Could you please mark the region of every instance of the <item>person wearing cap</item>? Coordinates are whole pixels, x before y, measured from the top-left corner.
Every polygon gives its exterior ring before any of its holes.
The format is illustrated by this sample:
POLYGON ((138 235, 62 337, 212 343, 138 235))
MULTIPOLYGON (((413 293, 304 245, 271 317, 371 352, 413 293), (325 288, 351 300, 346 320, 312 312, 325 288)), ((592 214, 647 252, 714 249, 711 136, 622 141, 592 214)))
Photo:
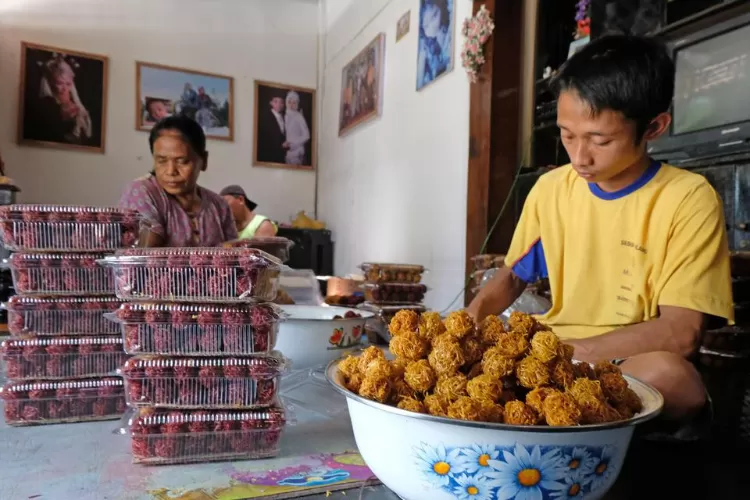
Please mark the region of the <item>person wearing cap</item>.
POLYGON ((243 188, 237 185, 230 185, 221 190, 220 194, 228 204, 232 212, 238 234, 238 239, 250 239, 258 237, 272 237, 276 235, 277 231, 276 225, 267 217, 254 213, 257 204, 248 198, 243 188))
POLYGON ((289 148, 286 137, 285 110, 285 92, 280 89, 272 89, 273 92, 267 109, 261 109, 258 118, 258 127, 257 160, 260 162, 285 164, 286 158, 286 153, 289 148))

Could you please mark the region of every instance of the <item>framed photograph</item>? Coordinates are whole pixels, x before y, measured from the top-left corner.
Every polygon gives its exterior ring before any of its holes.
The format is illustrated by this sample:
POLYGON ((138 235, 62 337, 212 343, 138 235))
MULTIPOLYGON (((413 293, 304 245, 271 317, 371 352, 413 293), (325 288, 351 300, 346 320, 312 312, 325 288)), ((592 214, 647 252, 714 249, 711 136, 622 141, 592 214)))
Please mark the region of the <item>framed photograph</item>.
POLYGON ((20 145, 27 145, 89 151, 101 153, 105 152, 108 60, 105 56, 22 42, 17 127, 17 140, 20 145))
POLYGON ((410 12, 412 11, 408 11, 397 21, 396 38, 396 42, 399 42, 410 30, 410 12))
POLYGON ((417 67, 417 90, 420 90, 442 76, 452 71, 454 66, 455 18, 455 0, 420 0, 417 67))
POLYGON ((339 136, 343 135, 359 124, 380 115, 382 111, 384 65, 385 34, 381 33, 372 41, 342 69, 342 78, 339 123, 339 136))
POLYGON ((253 165, 267 167, 314 170, 316 161, 316 129, 315 90, 278 83, 255 81, 253 160, 253 165))
POLYGON ((136 62, 136 129, 147 131, 157 122, 164 117, 175 114, 188 116, 198 122, 203 128, 207 138, 234 141, 233 100, 233 78, 228 76, 202 72, 188 69, 141 62, 136 62))

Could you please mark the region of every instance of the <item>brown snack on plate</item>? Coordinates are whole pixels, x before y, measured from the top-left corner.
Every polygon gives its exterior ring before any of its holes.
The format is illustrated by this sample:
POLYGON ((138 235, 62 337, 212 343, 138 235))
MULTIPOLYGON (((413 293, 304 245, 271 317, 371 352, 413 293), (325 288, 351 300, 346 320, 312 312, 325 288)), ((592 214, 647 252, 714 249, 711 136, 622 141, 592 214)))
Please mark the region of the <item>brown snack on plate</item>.
POLYGON ((558 350, 560 342, 555 334, 550 331, 540 331, 533 336, 531 340, 531 354, 540 360, 546 363, 551 361, 557 357, 558 350))
POLYGON ((621 402, 622 404, 633 412, 638 413, 643 410, 643 405, 641 400, 639 396, 633 390, 628 387, 625 392, 623 399, 621 402))
POLYGON ((391 391, 391 383, 389 378, 385 377, 365 377, 361 384, 359 391, 360 396, 382 403, 388 401, 391 391))
POLYGON ((462 397, 450 404, 447 413, 449 418, 453 418, 461 420, 474 421, 481 421, 483 416, 483 406, 479 401, 468 397, 462 397))
POLYGON ((405 309, 397 312, 393 317, 389 325, 389 330, 392 336, 397 336, 403 333, 410 332, 417 332, 419 325, 419 315, 413 310, 405 309))
POLYGON ((470 379, 482 374, 483 372, 482 362, 478 362, 480 363, 476 363, 470 367, 467 374, 467 378, 470 379))
POLYGON ((496 347, 504 356, 512 358, 519 358, 525 355, 529 348, 529 342, 524 336, 514 333, 507 333, 500 338, 496 345, 496 347))
POLYGON ((374 358, 368 365, 364 373, 365 378, 369 377, 372 378, 390 378, 392 374, 391 365, 386 359, 382 358, 374 358))
POLYGON ((409 411, 419 413, 426 413, 427 411, 423 403, 417 399, 409 398, 403 398, 397 405, 398 408, 409 411))
POLYGON ((391 373, 393 377, 403 377, 406 367, 409 362, 403 359, 398 358, 390 361, 391 373))
POLYGON ((455 375, 441 378, 437 381, 434 392, 444 398, 451 403, 461 397, 467 396, 467 377, 460 373, 455 375))
POLYGON ((458 339, 461 339, 475 330, 475 323, 472 317, 464 310, 459 311, 455 311, 449 314, 445 320, 445 326, 448 334, 458 339))
POLYGON ((471 398, 479 400, 484 399, 495 402, 499 399, 503 388, 500 380, 487 374, 483 374, 468 381, 466 388, 468 393, 471 398))
POLYGON ((562 389, 565 389, 572 384, 575 379, 575 374, 574 367, 571 361, 563 358, 559 358, 550 364, 551 379, 553 383, 562 389))
POLYGON ((421 360, 412 362, 407 365, 404 376, 405 381, 411 388, 418 392, 424 393, 433 388, 437 380, 435 372, 428 362, 427 360, 421 359, 421 360))
POLYGON ((558 348, 558 356, 563 359, 570 361, 574 360, 573 359, 575 348, 571 345, 560 342, 558 348))
POLYGON ((358 394, 363 380, 363 376, 358 372, 350 376, 347 380, 346 385, 347 389, 353 392, 358 394))
POLYGON ((539 416, 531 407, 520 401, 515 400, 505 404, 504 411, 504 423, 512 425, 535 425, 539 420, 539 416))
POLYGON ((437 374, 442 377, 454 375, 465 362, 462 350, 458 342, 441 342, 434 346, 428 357, 428 361, 437 374))
POLYGON ((504 406, 497 404, 485 399, 479 401, 482 408, 482 420, 485 421, 495 423, 502 423, 504 418, 504 406))
POLYGON ((548 395, 543 402, 544 417, 548 425, 553 426, 572 426, 580 424, 582 414, 574 398, 568 394, 557 392, 548 395))
POLYGON ((435 416, 446 417, 448 414, 448 409, 451 403, 451 402, 442 396, 437 394, 428 394, 424 400, 424 404, 429 414, 435 416))
POLYGON ((585 378, 578 378, 573 381, 570 387, 567 388, 567 392, 573 396, 581 405, 589 396, 602 402, 606 400, 601 385, 599 381, 585 378))
POLYGON ((405 398, 411 398, 416 399, 417 395, 416 391, 409 386, 402 377, 398 377, 391 380, 391 384, 392 388, 391 393, 391 400, 396 403, 400 401, 405 398))
POLYGON ((611 422, 619 420, 623 418, 612 406, 604 402, 589 394, 581 397, 577 402, 581 410, 582 415, 581 420, 581 424, 598 424, 611 422))
POLYGON ((526 396, 525 400, 526 404, 536 411, 538 414, 542 415, 544 411, 543 408, 543 404, 546 397, 559 391, 553 388, 549 387, 539 387, 530 391, 526 396))
POLYGON ((483 372, 496 378, 500 378, 512 375, 515 370, 515 359, 503 355, 503 354, 498 348, 491 348, 484 352, 481 367, 483 372))
POLYGON ((359 373, 359 363, 360 359, 354 356, 350 355, 343 360, 339 363, 339 370, 345 377, 350 377, 356 373, 359 373))
POLYGON ((399 335, 392 338, 390 344, 390 349, 393 354, 400 358, 410 361, 416 361, 425 357, 429 350, 429 343, 421 337, 415 332, 401 332, 399 335))
POLYGON ((534 318, 527 314, 519 312, 513 312, 510 316, 508 322, 511 332, 522 335, 527 338, 531 337, 536 332, 538 324, 534 318))
POLYGON ((624 401, 626 392, 628 388, 628 384, 621 374, 610 372, 602 373, 599 377, 602 389, 606 397, 614 404, 624 401))
POLYGON ((446 332, 446 329, 438 312, 425 312, 420 315, 418 330, 420 335, 424 338, 430 341, 440 335, 446 332))
POLYGON ((485 348, 484 345, 478 337, 471 335, 465 337, 460 343, 462 347, 465 361, 464 366, 469 367, 475 363, 482 360, 485 348))
POLYGON ((593 369, 589 363, 585 362, 579 362, 574 364, 574 373, 576 378, 585 378, 593 380, 597 380, 593 369))
POLYGON ((500 338, 505 332, 505 327, 502 321, 498 316, 490 315, 483 320, 480 326, 480 337, 483 343, 490 345, 494 345, 498 342, 500 338))
POLYGON ((516 374, 519 384, 527 389, 531 389, 548 384, 550 377, 550 371, 546 364, 532 356, 527 356, 516 365, 516 374))
POLYGON ((608 361, 600 361, 595 363, 593 368, 597 379, 601 377, 602 374, 607 373, 611 373, 622 374, 621 369, 616 365, 608 361))
POLYGON ((366 371, 367 367, 371 361, 378 358, 385 359, 384 352, 380 349, 374 346, 369 346, 371 347, 366 348, 359 357, 359 372, 364 375, 366 371))

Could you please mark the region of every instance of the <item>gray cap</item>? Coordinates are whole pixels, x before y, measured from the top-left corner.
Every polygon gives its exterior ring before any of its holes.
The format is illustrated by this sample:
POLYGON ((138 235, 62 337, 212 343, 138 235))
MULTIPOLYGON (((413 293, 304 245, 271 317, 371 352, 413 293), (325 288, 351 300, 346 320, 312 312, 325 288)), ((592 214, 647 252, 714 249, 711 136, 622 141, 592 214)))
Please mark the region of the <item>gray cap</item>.
POLYGON ((224 188, 219 192, 221 196, 229 195, 234 196, 241 196, 244 198, 247 208, 251 211, 255 210, 258 205, 247 197, 246 193, 242 187, 238 185, 231 185, 224 188))

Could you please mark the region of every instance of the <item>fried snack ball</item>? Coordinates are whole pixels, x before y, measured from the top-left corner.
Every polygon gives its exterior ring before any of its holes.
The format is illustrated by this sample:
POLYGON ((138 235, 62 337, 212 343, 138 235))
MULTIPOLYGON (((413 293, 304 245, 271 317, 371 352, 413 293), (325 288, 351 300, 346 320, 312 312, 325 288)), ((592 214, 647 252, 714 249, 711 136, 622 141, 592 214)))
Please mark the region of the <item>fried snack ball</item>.
POLYGON ((599 379, 603 373, 611 373, 622 374, 621 369, 616 365, 608 361, 600 361, 595 363, 593 368, 596 378, 599 379))
POLYGON ((460 373, 455 375, 441 378, 437 381, 434 392, 447 400, 447 401, 452 402, 463 396, 467 396, 467 377, 460 373))
POLYGON ((444 397, 440 395, 436 394, 430 394, 425 397, 424 402, 425 407, 427 411, 430 415, 444 417, 448 415, 448 409, 451 403, 451 402, 444 397))
POLYGON ((519 334, 527 338, 534 334, 538 327, 536 320, 531 316, 527 314, 519 312, 512 312, 509 318, 508 324, 512 332, 519 334))
POLYGON ((504 406, 497 404, 485 399, 481 399, 483 400, 479 400, 482 408, 482 420, 484 421, 496 423, 502 423, 504 418, 504 406))
POLYGON ((587 378, 593 380, 597 379, 596 378, 594 371, 590 364, 586 362, 579 362, 574 364, 574 372, 576 378, 587 378))
POLYGON ((443 343, 456 343, 458 339, 446 333, 444 333, 433 338, 431 342, 432 348, 434 348, 439 345, 443 343))
POLYGON ((397 312, 393 317, 389 325, 389 330, 392 336, 397 336, 403 333, 413 333, 417 332, 419 325, 419 316, 416 311, 405 309, 397 312))
POLYGON ((603 391, 606 397, 613 403, 620 402, 624 400, 626 392, 628 388, 628 383, 621 374, 610 372, 600 374, 599 380, 603 391))
POLYGON ((600 400, 590 394, 586 394, 577 399, 577 402, 582 414, 581 421, 582 424, 598 424, 616 421, 624 418, 615 409, 607 403, 600 400))
POLYGON ((605 397, 601 385, 599 381, 585 378, 576 378, 573 382, 567 389, 568 393, 581 404, 590 396, 602 402, 605 402, 605 397))
POLYGON ((446 329, 438 312, 426 312, 421 314, 419 319, 418 330, 420 335, 425 339, 430 341, 446 332, 446 329))
POLYGON ((442 377, 454 375, 465 362, 462 350, 458 342, 441 341, 434 346, 428 357, 429 363, 438 375, 442 377))
POLYGON ((484 345, 478 337, 472 335, 464 338, 461 342, 465 361, 464 366, 469 367, 475 363, 481 361, 485 350, 484 345))
POLYGON ((516 374, 519 384, 527 389, 531 389, 548 384, 550 380, 550 371, 546 364, 532 356, 527 356, 516 365, 516 374))
POLYGON ((498 316, 490 315, 483 320, 480 326, 480 340, 487 345, 494 345, 498 342, 500 338, 505 332, 505 327, 502 321, 498 316))
POLYGON ((476 363, 470 367, 467 374, 467 378, 470 379, 482 374, 483 372, 482 363, 481 362, 477 363, 476 363))
POLYGON ((559 341, 556 335, 550 331, 540 331, 533 336, 530 343, 531 345, 531 354, 540 360, 546 363, 551 361, 557 357, 559 345, 559 341))
POLYGON ((571 345, 560 342, 558 348, 558 356, 563 359, 570 361, 574 360, 573 359, 575 348, 571 345))
POLYGON ((437 380, 435 372, 428 362, 427 360, 421 359, 421 360, 412 362, 407 365, 404 376, 404 379, 411 388, 418 392, 424 393, 433 388, 437 380))
POLYGON ((548 395, 543 402, 544 417, 548 425, 553 426, 572 426, 577 425, 581 422, 582 415, 581 411, 573 397, 568 394, 557 392, 548 395))
POLYGON ((633 417, 636 413, 630 408, 626 405, 622 403, 617 403, 612 406, 619 415, 620 415, 621 419, 629 419, 633 417))
POLYGON ((526 395, 525 400, 526 404, 536 411, 539 415, 544 415, 543 404, 544 401, 549 395, 560 392, 554 388, 542 386, 544 387, 538 387, 532 390, 526 395))
POLYGON ((411 398, 416 399, 417 395, 416 391, 409 386, 402 377, 399 377, 391 379, 391 400, 396 404, 405 398, 411 398))
POLYGON ((415 332, 403 332, 392 338, 389 345, 391 352, 399 358, 409 361, 416 361, 423 358, 427 355, 429 348, 429 344, 415 332))
POLYGON ((500 378, 512 375, 515 369, 515 359, 505 356, 499 348, 492 348, 485 351, 485 352, 482 358, 482 363, 481 367, 483 372, 496 378, 500 378))
POLYGON ((493 377, 487 374, 482 374, 468 381, 466 388, 468 393, 471 398, 479 400, 485 399, 494 402, 499 399, 503 388, 502 384, 499 379, 493 377))
POLYGON ((564 358, 559 358, 553 362, 550 367, 551 379, 554 384, 563 389, 564 389, 571 385, 575 379, 575 375, 574 366, 572 362, 564 358))
POLYGON ((390 379, 386 377, 365 377, 360 386, 359 391, 359 395, 368 399, 383 403, 388 402, 392 387, 390 379))
POLYGON ((506 333, 500 337, 496 345, 496 347, 504 356, 512 358, 518 358, 525 355, 529 348, 529 342, 524 336, 514 333, 506 333))
POLYGON ((515 400, 506 403, 504 409, 504 423, 514 425, 534 425, 538 422, 539 418, 538 414, 530 407, 521 401, 515 400))
POLYGON ((643 404, 640 398, 637 393, 628 387, 626 390, 621 404, 625 406, 629 409, 634 413, 640 413, 643 409, 643 404))
POLYGON ((481 421, 483 416, 483 406, 479 401, 468 397, 461 397, 449 405, 447 413, 448 417, 461 420, 476 421, 481 421))
POLYGON ((391 369, 391 373, 393 377, 403 377, 408 361, 401 358, 397 358, 389 362, 391 369))
POLYGON ((366 348, 358 358, 359 362, 359 372, 363 375, 366 371, 367 367, 372 360, 377 359, 381 359, 385 360, 385 356, 383 351, 377 347, 371 346, 366 348))
POLYGON ((417 399, 409 398, 403 398, 396 406, 401 409, 418 413, 426 413, 427 411, 423 403, 417 399))
POLYGON ((472 317, 464 310, 451 312, 446 318, 444 323, 448 334, 458 339, 461 339, 475 330, 475 323, 472 317))
POLYGON ((347 389, 355 393, 359 393, 360 388, 364 377, 358 372, 352 375, 347 379, 346 386, 347 389))
POLYGON ((372 378, 390 378, 392 375, 392 371, 390 363, 386 359, 382 358, 376 358, 371 361, 368 365, 364 373, 365 378, 369 377, 372 378))
POLYGON ((340 362, 338 366, 340 371, 344 376, 349 377, 359 372, 359 358, 350 355, 340 362))

